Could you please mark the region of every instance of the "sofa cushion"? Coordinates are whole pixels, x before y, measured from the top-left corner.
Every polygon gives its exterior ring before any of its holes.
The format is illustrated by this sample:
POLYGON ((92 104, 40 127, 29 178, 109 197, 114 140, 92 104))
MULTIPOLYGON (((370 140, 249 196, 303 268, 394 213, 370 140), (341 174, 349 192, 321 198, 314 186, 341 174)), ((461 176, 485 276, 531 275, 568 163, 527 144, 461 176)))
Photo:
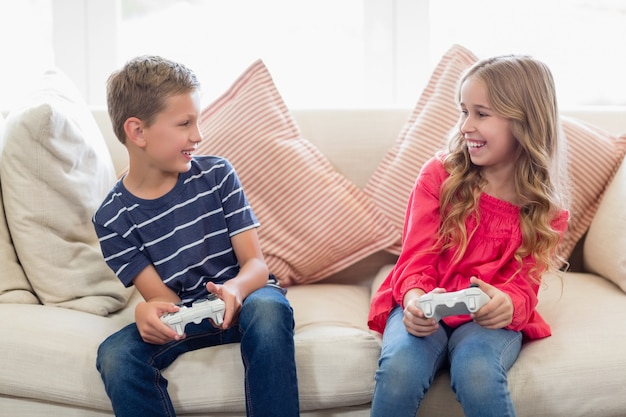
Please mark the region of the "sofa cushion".
POLYGON ((405 213, 410 193, 423 164, 444 146, 446 139, 458 120, 459 112, 456 102, 456 87, 461 74, 478 59, 471 52, 459 45, 453 45, 443 56, 433 71, 430 79, 395 143, 389 150, 366 185, 364 190, 385 213, 398 230, 394 244, 388 251, 399 255, 401 247, 401 233, 403 229, 405 213))
POLYGON ((9 114, 6 121, 5 144, 1 169, 2 186, 7 220, 18 258, 35 293, 43 303, 105 315, 125 305, 129 294, 104 261, 91 220, 92 215, 116 179, 111 160, 103 138, 87 106, 70 80, 59 71, 47 71, 31 93, 27 95, 24 103, 9 114))
POLYGON ((626 292, 626 241, 626 162, 622 164, 606 192, 590 225, 583 247, 583 265, 585 270, 597 274, 610 280, 626 292))
MULTIPOLYGON (((123 310, 108 317, 102 317, 78 311, 31 305, 0 305, 0 316, 12 318, 0 320, 0 333, 12 335, 0 345, 0 394, 65 404, 99 410, 112 410, 95 365, 97 348, 106 337, 133 321, 132 311, 135 303, 142 299, 136 294, 123 310)), ((367 329, 365 322, 369 305, 369 290, 365 287, 323 283, 291 287, 286 295, 294 308, 296 361, 302 411, 367 404, 371 401, 374 383, 374 375, 380 350, 379 342, 367 329)), ((239 343, 206 348, 185 353, 163 372, 169 382, 168 389, 175 407, 180 414, 211 415, 230 412, 239 415, 245 413, 244 372, 239 343)))
MULTIPOLYGON (((459 115, 456 96, 457 83, 463 72, 478 59, 473 54, 459 45, 453 45, 441 59, 424 91, 395 144, 384 158, 366 186, 365 191, 388 216, 398 229, 402 230, 405 212, 410 192, 424 162, 438 150, 443 149, 449 133, 456 125, 459 115)), ((571 118, 562 117, 562 125, 568 144, 568 162, 572 190, 569 225, 559 249, 560 256, 568 259, 576 244, 589 227, 605 189, 624 156, 624 138, 620 139, 603 130, 571 118)), ((388 250, 399 255, 402 239, 398 237, 393 247, 388 250)))
POLYGON ((204 109, 200 121, 203 137, 198 152, 225 156, 232 162, 240 177, 250 202, 262 225, 259 231, 259 238, 269 268, 284 285, 308 283, 320 280, 392 244, 398 233, 377 206, 357 187, 336 171, 318 149, 302 136, 295 121, 282 99, 264 63, 259 60, 252 64, 221 97, 204 109))
MULTIPOLYGON (((562 117, 563 129, 568 142, 568 164, 570 177, 571 197, 570 221, 560 249, 562 255, 568 258, 578 241, 588 230, 592 221, 597 215, 598 208, 606 190, 623 160, 626 149, 626 136, 618 137, 590 124, 567 117, 562 117)), ((622 188, 625 183, 621 183, 622 188)))
MULTIPOLYGON (((0 186, 0 263, 2 267, 0 270, 0 303, 25 303, 38 304, 39 302, 33 291, 19 262, 15 251, 9 231, 3 204, 1 188, 0 186)), ((0 113, 0 167, 2 164, 2 150, 4 146, 4 119, 0 113)))
MULTIPOLYGON (((615 358, 622 358, 626 339, 626 326, 616 326, 614 322, 603 318, 615 317, 624 311, 625 295, 604 279, 593 274, 571 273, 546 273, 539 293, 537 310, 552 328, 552 336, 525 344, 518 358, 508 373, 509 388, 518 416, 589 416, 598 415, 598 410, 602 410, 602 415, 622 415, 626 405, 626 397, 620 396, 618 400, 613 393, 623 389, 623 359, 616 364, 615 358), (584 398, 584 401, 571 401, 571 398, 584 398), (607 397, 616 398, 607 403, 607 397)), ((441 415, 448 417, 463 417, 463 412, 450 386, 449 370, 444 369, 437 375, 422 404, 417 417, 441 415)), ((371 286, 376 290, 394 266, 389 265, 382 268, 371 286)))

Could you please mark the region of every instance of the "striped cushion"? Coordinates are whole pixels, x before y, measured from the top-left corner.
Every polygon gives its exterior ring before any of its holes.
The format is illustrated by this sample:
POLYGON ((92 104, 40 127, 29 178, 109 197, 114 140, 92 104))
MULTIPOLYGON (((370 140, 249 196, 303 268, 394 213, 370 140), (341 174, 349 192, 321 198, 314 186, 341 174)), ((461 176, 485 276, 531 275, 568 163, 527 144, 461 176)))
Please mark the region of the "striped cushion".
POLYGON ((307 140, 301 136, 299 129, 277 90, 269 72, 260 59, 251 65, 220 98, 203 110, 199 126, 204 138, 197 153, 222 155, 231 161, 238 173, 251 204, 262 225, 259 231, 259 239, 269 268, 284 285, 298 284, 320 280, 392 244, 397 236, 395 228, 361 190, 347 180, 333 168, 328 160, 307 140))
MULTIPOLYGON (((444 146, 447 136, 458 120, 459 111, 456 105, 456 88, 457 82, 464 70, 474 63, 477 59, 471 52, 458 45, 453 45, 444 55, 435 69, 419 100, 394 145, 385 156, 365 187, 364 190, 386 214, 398 230, 402 230, 408 198, 423 164, 444 146)), ((393 246, 387 250, 399 255, 401 247, 401 236, 399 232, 393 246)))
MULTIPOLYGON (((448 133, 455 127, 459 113, 456 103, 456 91, 457 83, 464 70, 478 60, 469 50, 455 44, 443 56, 395 144, 384 158, 364 189, 397 227, 401 231, 410 192, 424 162, 444 146, 448 133)), ((569 166, 572 185, 572 197, 569 226, 559 250, 563 258, 569 258, 577 242, 588 229, 605 189, 618 167, 624 155, 624 138, 619 139, 598 128, 564 117, 562 121, 569 148, 569 166)), ((387 250, 398 255, 401 248, 401 241, 399 235, 394 245, 387 250)))
POLYGON ((560 249, 562 255, 567 258, 571 253, 579 239, 583 236, 590 226, 599 206, 605 191, 620 165, 626 149, 626 136, 617 137, 599 128, 574 119, 562 116, 562 124, 565 135, 568 141, 568 163, 571 186, 571 199, 570 220, 567 231, 560 249))

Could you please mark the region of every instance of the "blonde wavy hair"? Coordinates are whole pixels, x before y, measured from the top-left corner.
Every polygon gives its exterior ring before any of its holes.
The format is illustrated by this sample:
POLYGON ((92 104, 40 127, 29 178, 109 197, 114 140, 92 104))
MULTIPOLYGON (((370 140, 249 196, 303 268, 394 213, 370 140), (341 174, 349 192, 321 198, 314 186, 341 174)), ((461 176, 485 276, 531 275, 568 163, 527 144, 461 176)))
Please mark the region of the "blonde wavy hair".
MULTIPOLYGON (((530 254, 537 264, 529 270, 529 278, 538 284, 542 271, 559 269, 566 261, 557 255, 556 248, 560 241, 560 234, 550 226, 558 210, 568 208, 568 200, 565 142, 560 125, 554 81, 550 69, 543 63, 528 56, 508 55, 481 60, 466 71, 460 80, 457 96, 460 103, 460 87, 470 78, 481 80, 486 87, 490 106, 499 116, 509 119, 512 133, 518 142, 515 170, 515 187, 520 203, 522 243, 513 256, 519 263, 518 274, 522 269, 522 259, 530 254)), ((450 175, 440 189, 440 208, 442 219, 439 236, 444 249, 458 247, 454 258, 457 262, 464 254, 473 231, 466 230, 466 219, 472 214, 478 218, 478 199, 486 184, 479 167, 471 162, 468 150, 459 127, 451 136, 443 158, 445 168, 450 175)))

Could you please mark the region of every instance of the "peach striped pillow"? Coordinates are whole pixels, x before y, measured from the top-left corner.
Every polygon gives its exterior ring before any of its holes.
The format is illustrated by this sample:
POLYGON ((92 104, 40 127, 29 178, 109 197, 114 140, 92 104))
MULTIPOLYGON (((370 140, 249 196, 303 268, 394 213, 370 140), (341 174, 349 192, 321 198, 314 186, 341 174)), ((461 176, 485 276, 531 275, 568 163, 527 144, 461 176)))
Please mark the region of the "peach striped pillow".
POLYGON ((276 88, 270 74, 262 61, 258 60, 249 67, 222 96, 203 110, 199 126, 204 138, 197 153, 222 155, 232 163, 237 171, 252 206, 262 225, 259 231, 260 243, 270 269, 284 285, 300 284, 320 280, 345 268, 371 254, 390 246, 395 240, 398 232, 381 211, 361 190, 338 173, 320 151, 301 135, 299 129, 276 88))
MULTIPOLYGON (((444 147, 447 136, 458 120, 459 112, 456 106, 456 87, 461 74, 478 59, 471 52, 459 45, 453 45, 444 55, 436 67, 417 104, 403 128, 398 138, 364 188, 365 193, 382 209, 399 231, 403 229, 405 212, 409 196, 422 165, 438 151, 444 147)), ((398 232, 395 243, 387 251, 399 255, 401 247, 401 232, 398 232)))
POLYGON ((567 231, 560 248, 561 255, 568 259, 579 240, 587 232, 596 213, 606 189, 620 166, 626 150, 626 136, 617 137, 599 128, 572 118, 561 116, 562 127, 568 143, 568 164, 571 193, 570 219, 567 231))
MULTIPOLYGON (((398 229, 402 230, 405 212, 410 192, 422 166, 436 151, 443 148, 449 132, 455 127, 459 113, 456 103, 456 90, 458 81, 463 71, 478 60, 471 52, 459 45, 453 45, 441 59, 423 93, 394 145, 383 159, 364 189, 384 212, 398 229)), ((615 137, 600 129, 569 118, 563 118, 562 122, 569 149, 568 162, 572 190, 569 226, 558 252, 565 258, 569 258, 576 244, 589 227, 605 189, 619 166, 624 156, 625 139, 615 137)), ((398 236, 396 242, 387 250, 392 253, 400 254, 402 237, 398 236)))

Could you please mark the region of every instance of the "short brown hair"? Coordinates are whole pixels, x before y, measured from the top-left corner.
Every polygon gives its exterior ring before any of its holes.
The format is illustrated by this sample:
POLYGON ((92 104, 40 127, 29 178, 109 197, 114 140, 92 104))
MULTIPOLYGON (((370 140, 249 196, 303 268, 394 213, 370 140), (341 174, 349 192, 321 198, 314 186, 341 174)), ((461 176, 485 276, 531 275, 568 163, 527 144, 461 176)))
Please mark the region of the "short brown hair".
POLYGON ((126 137, 124 130, 124 122, 131 117, 137 117, 147 124, 152 124, 157 114, 164 109, 166 100, 171 96, 200 89, 200 84, 195 74, 190 69, 179 63, 157 56, 146 56, 137 57, 129 61, 120 69, 111 74, 107 82, 107 106, 113 129, 120 142, 125 143, 126 137))

